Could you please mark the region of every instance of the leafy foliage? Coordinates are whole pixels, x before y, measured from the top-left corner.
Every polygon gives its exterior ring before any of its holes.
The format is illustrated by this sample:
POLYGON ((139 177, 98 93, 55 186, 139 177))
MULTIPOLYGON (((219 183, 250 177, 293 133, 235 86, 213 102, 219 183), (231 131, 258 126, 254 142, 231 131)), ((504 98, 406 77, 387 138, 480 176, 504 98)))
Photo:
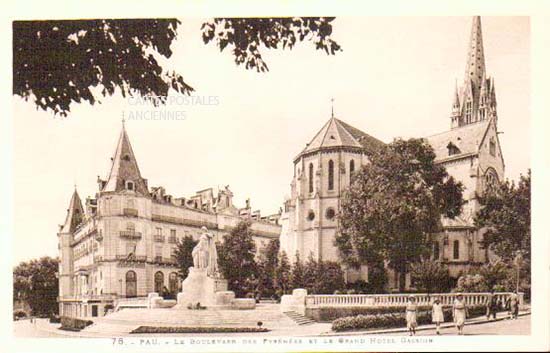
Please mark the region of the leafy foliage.
MULTIPOLYGON (((163 98, 171 91, 181 94, 189 94, 195 90, 185 82, 181 74, 169 69, 164 63, 173 55, 171 45, 178 35, 177 31, 180 21, 176 19, 99 19, 91 20, 19 21, 13 22, 13 94, 34 102, 37 107, 45 111, 50 110, 56 115, 67 116, 73 103, 87 102, 92 105, 100 101, 99 93, 104 97, 113 95, 118 90, 123 95, 137 95, 150 100, 154 104, 166 103, 163 98)), ((223 50, 227 46, 231 47, 237 65, 244 63, 247 69, 255 68, 259 71, 267 71, 267 65, 259 52, 262 47, 270 49, 292 49, 297 41, 311 40, 317 49, 323 49, 328 54, 334 54, 341 47, 330 38, 333 18, 311 18, 217 18, 202 24, 202 36, 205 43, 213 41, 223 50)))
POLYGON ((339 263, 330 261, 317 261, 310 255, 304 266, 304 288, 307 289, 308 293, 315 294, 332 294, 337 290, 341 290, 345 289, 345 282, 343 272, 339 263))
POLYGON ((83 101, 93 104, 99 101, 93 90, 99 89, 103 97, 113 95, 118 88, 123 96, 136 94, 143 97, 166 96, 171 88, 179 93, 188 94, 193 90, 178 73, 166 71, 159 62, 172 56, 171 45, 177 34, 177 26, 181 23, 175 19, 102 19, 97 20, 23 21, 14 21, 13 26, 13 93, 27 100, 31 97, 37 107, 46 110, 51 109, 54 113, 63 116, 67 115, 73 102, 79 103, 83 101))
POLYGON ((279 241, 278 239, 273 239, 263 247, 260 251, 257 262, 258 266, 258 290, 262 296, 272 296, 275 292, 274 279, 276 270, 278 265, 279 241))
POLYGON ((483 245, 493 251, 503 260, 510 263, 518 253, 522 254, 525 260, 529 261, 531 252, 531 217, 530 213, 531 207, 531 173, 529 169, 527 176, 521 176, 518 184, 508 181, 503 182, 497 189, 489 189, 487 193, 480 198, 481 210, 477 213, 475 221, 477 227, 486 227, 487 231, 484 236, 483 245))
POLYGON ((257 266, 255 260, 255 252, 256 250, 252 232, 250 228, 250 223, 246 221, 242 221, 228 234, 224 235, 222 244, 218 244, 218 258, 220 271, 224 277, 228 282, 228 286, 230 290, 234 291, 237 297, 243 297, 250 292, 254 292, 257 285, 257 266))
POLYGON ((178 241, 174 253, 176 261, 176 265, 178 268, 178 274, 183 280, 188 276, 189 268, 193 266, 193 262, 192 251, 194 247, 198 244, 198 241, 194 240, 192 236, 186 234, 182 239, 178 241))
POLYGON ((423 262, 416 263, 411 266, 411 277, 413 284, 419 292, 434 293, 434 292, 441 293, 448 292, 451 288, 451 279, 449 273, 448 268, 436 261, 421 261, 423 262))
POLYGON ((389 267, 400 273, 400 290, 404 291, 404 274, 409 270, 412 263, 418 262, 429 254, 430 248, 429 235, 440 230, 442 216, 453 218, 460 214, 463 202, 462 195, 462 185, 449 176, 444 167, 434 163, 435 155, 430 145, 424 139, 413 139, 405 140, 397 139, 383 149, 373 152, 370 157, 371 163, 367 164, 355 173, 352 183, 342 199, 339 232, 335 242, 345 262, 356 267, 363 262, 368 265, 379 264, 387 259, 389 267))
POLYGON ((456 291, 461 292, 488 292, 489 290, 486 280, 482 275, 478 274, 467 274, 462 276, 458 279, 457 284, 456 291))
POLYGON ((42 257, 42 258, 20 263, 13 271, 13 287, 14 293, 13 300, 27 301, 32 311, 33 315, 40 317, 47 317, 58 312, 57 296, 59 292, 57 275, 58 271, 59 261, 50 257, 42 257))
POLYGON ((295 259, 291 269, 290 278, 291 286, 293 289, 300 288, 305 288, 306 286, 305 272, 305 268, 303 263, 298 252, 296 252, 295 259))
POLYGON ((216 18, 202 25, 202 35, 205 45, 213 41, 222 52, 226 47, 230 49, 237 65, 244 65, 246 69, 254 69, 259 72, 264 72, 269 70, 260 52, 262 46, 269 49, 292 49, 298 41, 308 40, 312 42, 317 50, 324 50, 327 55, 333 55, 342 48, 331 38, 333 17, 297 17, 293 18, 216 18))
POLYGON ((274 280, 275 287, 280 294, 286 294, 292 289, 290 280, 291 276, 291 267, 289 262, 288 257, 284 251, 280 255, 278 261, 277 267, 274 273, 274 280))

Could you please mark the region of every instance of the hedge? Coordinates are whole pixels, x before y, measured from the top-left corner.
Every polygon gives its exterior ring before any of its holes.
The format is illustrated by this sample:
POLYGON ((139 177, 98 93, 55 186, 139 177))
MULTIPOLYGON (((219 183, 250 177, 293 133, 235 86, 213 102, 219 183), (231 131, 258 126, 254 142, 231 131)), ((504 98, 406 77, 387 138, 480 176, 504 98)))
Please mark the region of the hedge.
POLYGON ((60 329, 70 331, 79 331, 92 324, 94 322, 90 320, 84 320, 76 318, 62 316, 61 319, 61 325, 60 329))
MULTIPOLYGON (((380 308, 389 311, 382 313, 367 315, 359 315, 340 318, 333 321, 332 326, 332 330, 337 332, 354 330, 377 329, 401 327, 406 327, 406 315, 404 307, 397 307, 401 310, 397 313, 395 310, 391 311, 390 308, 380 308)), ((432 320, 431 309, 426 311, 426 307, 419 307, 417 321, 419 325, 431 324, 432 320)), ((468 318, 476 317, 485 315, 487 309, 483 306, 472 306, 468 308, 468 318)), ((452 307, 445 307, 443 308, 445 322, 452 322, 452 307)))
POLYGON ((145 326, 141 326, 129 332, 132 334, 138 334, 142 333, 147 334, 161 334, 184 333, 245 333, 264 332, 268 332, 269 330, 265 328, 253 327, 165 327, 145 326))
MULTIPOLYGON (((400 313, 405 311, 405 306, 385 306, 381 307, 323 307, 312 309, 306 309, 306 316, 320 322, 331 322, 338 318, 361 315, 376 315, 394 313, 400 313)), ((431 306, 418 306, 418 311, 427 311, 431 310, 431 306)))

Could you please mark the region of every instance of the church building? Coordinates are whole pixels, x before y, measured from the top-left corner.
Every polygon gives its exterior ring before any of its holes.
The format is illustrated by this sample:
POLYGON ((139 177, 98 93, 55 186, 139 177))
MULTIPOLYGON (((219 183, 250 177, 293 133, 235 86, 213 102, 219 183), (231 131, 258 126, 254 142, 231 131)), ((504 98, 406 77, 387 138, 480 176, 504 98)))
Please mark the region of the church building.
MULTIPOLYGON (((450 130, 425 138, 435 151, 436 162, 444 166, 449 174, 464 185, 463 197, 465 201, 462 214, 454 219, 442 219, 443 231, 435 236, 433 244, 433 257, 448 266, 451 277, 456 278, 470 267, 480 265, 488 261, 490 255, 480 244, 484 232, 474 226, 474 217, 479 208, 479 196, 488 188, 504 179, 504 162, 498 137, 495 83, 486 73, 480 17, 473 17, 464 81, 461 89, 455 88, 450 117, 450 130)), ((339 254, 334 242, 338 229, 338 212, 341 195, 349 185, 351 176, 360 166, 369 163, 369 154, 384 143, 336 118, 334 114, 329 120, 298 155, 294 160, 294 176, 291 183, 291 196, 286 202, 282 219, 281 247, 292 259, 297 252, 303 260, 310 256, 318 260, 338 261, 339 254)), ((368 281, 368 268, 362 267, 359 271, 350 269, 345 271, 348 281, 363 280, 368 281)), ((396 290, 398 286, 398 275, 389 270, 389 290, 396 290)), ((412 286, 407 275, 407 287, 412 286)))

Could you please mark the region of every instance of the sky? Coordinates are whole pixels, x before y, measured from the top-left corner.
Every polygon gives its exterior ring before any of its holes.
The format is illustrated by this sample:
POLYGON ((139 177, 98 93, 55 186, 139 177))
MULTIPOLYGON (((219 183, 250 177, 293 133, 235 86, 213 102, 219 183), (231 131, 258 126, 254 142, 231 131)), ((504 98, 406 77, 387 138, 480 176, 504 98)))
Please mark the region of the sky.
MULTIPOLYGON (((310 42, 299 43, 292 51, 262 51, 263 56, 270 69, 268 73, 259 73, 236 66, 229 51, 220 52, 214 45, 204 45, 200 33, 201 19, 183 19, 173 46, 174 54, 165 64, 178 71, 195 90, 193 103, 176 100, 168 106, 155 108, 118 95, 102 98, 100 105, 74 104, 68 118, 54 117, 51 112, 37 111, 33 103, 13 97, 14 137, 14 263, 45 255, 57 256, 57 226, 63 222, 75 183, 82 200, 97 193, 97 177, 106 178, 120 132, 122 115, 126 116, 126 127, 143 177, 147 178, 150 186, 163 186, 174 197, 189 196, 202 189, 229 186, 235 195, 234 203, 241 208, 249 197, 253 209, 260 209, 264 215, 276 213, 290 191, 293 159, 331 116, 331 98, 336 117, 385 142, 397 137, 407 138, 427 136, 449 129, 451 106, 455 83, 463 80, 472 17, 339 17, 333 23, 333 37, 344 49, 332 57, 316 50, 310 42), (130 117, 151 112, 178 114, 179 120, 137 120, 130 117)), ((482 23, 487 73, 495 79, 498 108, 500 140, 506 165, 505 177, 515 180, 530 167, 530 26, 528 17, 482 17, 482 23)))

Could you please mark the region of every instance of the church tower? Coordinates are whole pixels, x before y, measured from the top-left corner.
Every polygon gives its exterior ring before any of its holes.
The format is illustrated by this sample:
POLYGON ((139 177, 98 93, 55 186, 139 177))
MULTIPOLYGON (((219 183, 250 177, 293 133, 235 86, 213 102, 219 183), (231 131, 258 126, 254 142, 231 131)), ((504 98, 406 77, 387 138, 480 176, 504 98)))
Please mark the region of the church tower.
POLYGON ((467 60, 463 85, 460 92, 455 87, 451 116, 451 127, 452 129, 494 118, 496 123, 497 116, 496 111, 496 99, 493 79, 486 76, 485 60, 482 35, 481 20, 479 16, 473 17, 467 60))

